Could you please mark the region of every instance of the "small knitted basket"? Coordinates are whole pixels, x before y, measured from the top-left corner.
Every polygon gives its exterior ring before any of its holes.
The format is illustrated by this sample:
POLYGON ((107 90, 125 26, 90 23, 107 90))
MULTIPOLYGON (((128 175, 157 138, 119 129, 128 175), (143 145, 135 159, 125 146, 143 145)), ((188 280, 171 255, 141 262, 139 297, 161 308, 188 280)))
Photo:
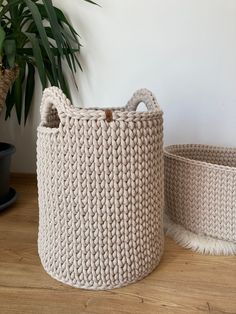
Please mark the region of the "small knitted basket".
POLYGON ((236 253, 236 149, 232 148, 225 148, 203 145, 175 145, 165 148, 164 152, 165 166, 165 199, 166 217, 165 226, 167 233, 171 236, 180 244, 186 247, 202 253, 213 254, 221 254, 228 255, 236 253))
POLYGON ((51 276, 67 284, 77 287, 89 289, 109 289, 123 286, 141 279, 149 274, 158 264, 162 255, 164 242, 163 221, 164 197, 163 127, 162 113, 152 93, 146 90, 139 90, 128 103, 126 107, 109 109, 84 109, 73 107, 63 93, 56 87, 45 89, 41 107, 41 122, 38 128, 37 153, 37 167, 39 202, 39 222, 38 251, 44 268, 51 276), (148 112, 135 112, 139 102, 145 102, 148 112))

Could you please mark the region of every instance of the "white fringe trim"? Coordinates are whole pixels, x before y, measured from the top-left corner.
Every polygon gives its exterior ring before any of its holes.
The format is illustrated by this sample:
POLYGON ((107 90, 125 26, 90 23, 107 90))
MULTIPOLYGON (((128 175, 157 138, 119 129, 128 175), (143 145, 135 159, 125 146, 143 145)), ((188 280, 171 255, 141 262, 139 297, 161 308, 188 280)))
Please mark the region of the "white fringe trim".
POLYGON ((167 235, 171 237, 180 245, 184 247, 192 250, 202 254, 219 255, 232 255, 236 254, 236 243, 217 239, 207 236, 202 235, 198 235, 173 222, 166 214, 164 218, 165 231, 167 235))

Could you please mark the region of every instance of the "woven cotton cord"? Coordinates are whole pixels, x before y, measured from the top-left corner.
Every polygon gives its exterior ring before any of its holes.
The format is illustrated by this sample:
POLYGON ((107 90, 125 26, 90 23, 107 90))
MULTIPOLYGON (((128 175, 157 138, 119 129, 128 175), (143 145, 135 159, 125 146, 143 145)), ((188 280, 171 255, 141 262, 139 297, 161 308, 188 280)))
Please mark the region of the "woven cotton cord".
MULTIPOLYGON (((204 145, 184 144, 186 145, 175 145, 165 148, 165 200, 166 212, 171 221, 168 225, 170 229, 174 230, 174 224, 186 229, 187 238, 186 243, 189 242, 189 246, 194 248, 198 245, 202 252, 209 252, 213 254, 229 254, 236 253, 236 148, 226 148, 204 145), (196 240, 199 234, 199 244, 196 240), (189 236, 192 231, 193 237, 189 236)), ((179 238, 180 229, 172 233, 179 238)), ((184 236, 180 239, 184 240, 184 236)))
POLYGON ((94 108, 84 109, 73 107, 59 88, 53 87, 45 90, 41 107, 42 121, 38 129, 37 154, 37 165, 40 215, 39 236, 39 254, 45 270, 53 277, 72 286, 90 289, 108 289, 122 286, 141 279, 150 273, 159 263, 163 250, 163 211, 164 201, 163 152, 163 126, 162 113, 153 94, 147 90, 138 90, 125 107, 105 109, 94 108), (139 102, 145 102, 148 112, 136 112, 139 102))
MULTIPOLYGON (((107 120, 106 108, 84 108, 76 107, 72 106, 70 101, 59 88, 55 87, 52 87, 45 89, 43 96, 41 107, 41 124, 42 126, 46 125, 49 121, 54 119, 57 114, 60 121, 64 121, 65 117, 76 118, 82 120, 107 120)), ((146 89, 141 89, 136 92, 130 100, 125 107, 117 108, 108 108, 112 111, 113 119, 118 121, 125 120, 134 122, 148 120, 156 119, 162 112, 158 103, 153 93, 146 89), (137 107, 142 101, 147 106, 148 112, 136 112, 137 107)))
POLYGON ((153 93, 147 89, 141 89, 137 91, 136 91, 133 96, 127 104, 126 106, 126 110, 131 111, 136 111, 136 110, 138 106, 141 102, 145 103, 146 106, 149 111, 161 111, 160 107, 153 93))

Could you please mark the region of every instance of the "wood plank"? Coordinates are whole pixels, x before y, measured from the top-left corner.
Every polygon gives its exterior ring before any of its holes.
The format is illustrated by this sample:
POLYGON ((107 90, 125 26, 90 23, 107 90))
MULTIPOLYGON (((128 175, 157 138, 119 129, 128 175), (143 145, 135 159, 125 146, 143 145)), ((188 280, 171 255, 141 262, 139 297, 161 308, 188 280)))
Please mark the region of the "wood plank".
POLYGON ((56 281, 46 274, 41 265, 37 252, 38 211, 36 183, 35 177, 26 176, 13 176, 12 183, 19 193, 19 199, 10 209, 0 214, 0 314, 23 314, 66 314, 75 313, 108 314, 115 313, 130 314, 175 313, 179 314, 200 313, 231 314, 236 313, 236 257, 204 256, 184 249, 175 244, 171 239, 167 238, 163 259, 159 266, 150 276, 139 282, 120 289, 108 291, 89 291, 73 288, 56 281))

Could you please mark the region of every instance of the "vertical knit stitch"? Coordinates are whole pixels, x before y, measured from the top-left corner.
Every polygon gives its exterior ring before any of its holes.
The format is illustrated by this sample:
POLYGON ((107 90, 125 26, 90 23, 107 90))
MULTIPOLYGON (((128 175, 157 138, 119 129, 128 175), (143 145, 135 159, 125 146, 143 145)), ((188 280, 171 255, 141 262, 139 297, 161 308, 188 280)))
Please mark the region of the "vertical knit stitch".
POLYGON ((169 218, 167 221, 167 232, 183 244, 196 250, 213 254, 236 254, 236 149, 232 148, 224 148, 205 145, 174 145, 165 148, 165 202, 166 212, 169 218), (199 242, 197 245, 197 236, 199 235, 199 242))
POLYGON ((41 123, 38 129, 37 154, 37 168, 40 212, 38 244, 39 255, 46 271, 54 278, 76 287, 91 289, 109 289, 123 286, 147 276, 158 264, 163 252, 163 216, 164 198, 163 151, 162 145, 163 129, 162 113, 153 94, 147 90, 138 90, 125 107, 105 109, 84 109, 73 107, 59 88, 53 87, 45 90, 41 107, 41 123), (136 112, 139 102, 145 102, 148 112, 136 112))

